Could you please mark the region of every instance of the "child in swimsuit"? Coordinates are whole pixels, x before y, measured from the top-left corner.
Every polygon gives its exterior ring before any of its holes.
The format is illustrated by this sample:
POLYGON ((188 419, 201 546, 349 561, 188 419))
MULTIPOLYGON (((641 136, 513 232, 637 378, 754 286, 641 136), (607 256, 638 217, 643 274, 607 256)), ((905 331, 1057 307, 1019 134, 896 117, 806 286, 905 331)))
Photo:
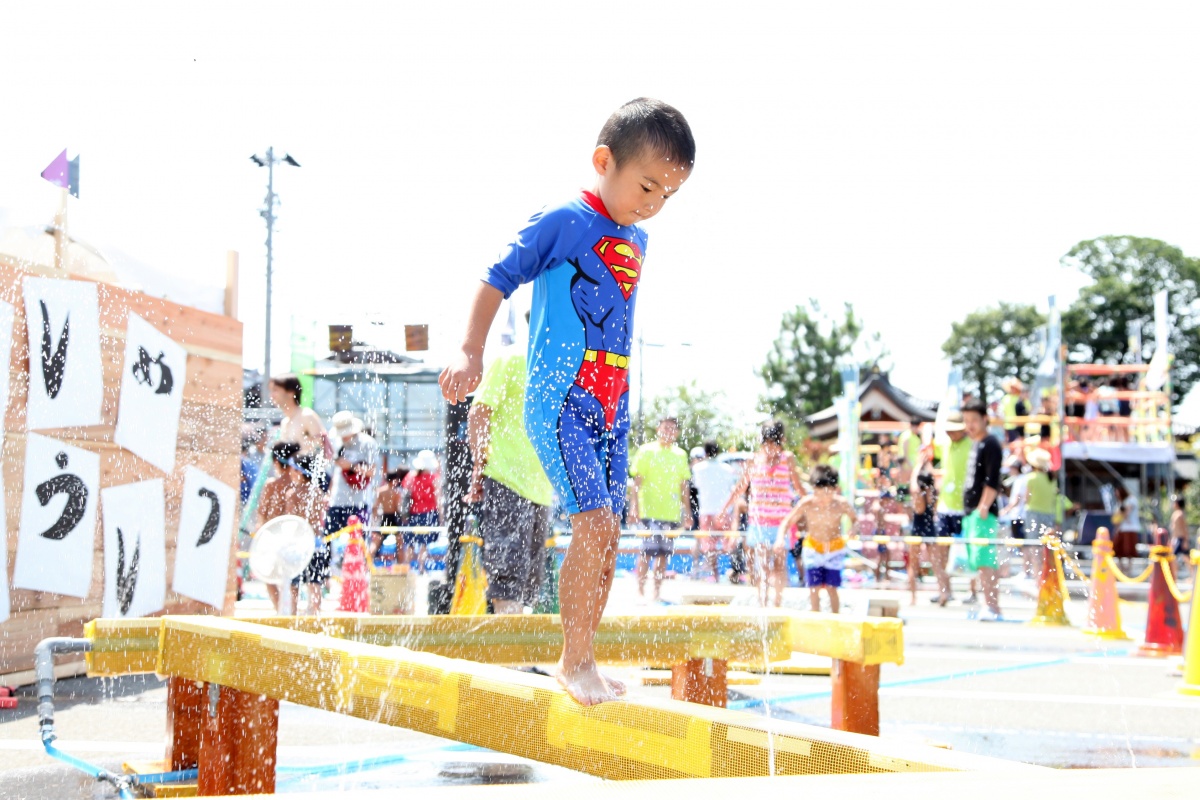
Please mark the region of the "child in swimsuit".
POLYGON ((828 594, 831 612, 838 613, 840 605, 838 591, 841 584, 841 574, 847 552, 841 526, 844 516, 854 520, 855 510, 851 503, 839 494, 839 480, 836 472, 827 465, 819 465, 812 471, 813 494, 803 498, 779 525, 774 547, 777 554, 786 551, 787 529, 804 519, 807 531, 802 553, 805 570, 805 584, 809 590, 812 611, 820 611, 820 590, 824 589, 828 594))
POLYGON ((533 283, 525 415, 526 431, 548 477, 571 515, 572 541, 560 571, 560 610, 565 644, 557 672, 558 681, 575 700, 586 706, 614 699, 624 692, 624 686, 598 672, 592 644, 611 588, 627 482, 628 385, 634 308, 648 240, 639 224, 656 215, 690 175, 696 147, 687 121, 675 108, 656 100, 640 98, 619 108, 603 127, 591 158, 597 177, 594 188, 536 214, 486 274, 476 289, 463 346, 438 379, 446 400, 458 404, 480 384, 485 339, 500 304, 522 284, 533 283))
POLYGON ((779 525, 792 509, 794 498, 805 494, 795 456, 784 449, 785 427, 781 421, 769 421, 762 426, 760 449, 746 466, 742 479, 734 489, 721 514, 725 513, 748 489, 750 494, 746 543, 750 559, 749 571, 757 587, 760 605, 766 606, 771 589, 775 590, 774 605, 781 606, 783 589, 787 586, 787 565, 786 554, 775 553, 772 548, 779 525))

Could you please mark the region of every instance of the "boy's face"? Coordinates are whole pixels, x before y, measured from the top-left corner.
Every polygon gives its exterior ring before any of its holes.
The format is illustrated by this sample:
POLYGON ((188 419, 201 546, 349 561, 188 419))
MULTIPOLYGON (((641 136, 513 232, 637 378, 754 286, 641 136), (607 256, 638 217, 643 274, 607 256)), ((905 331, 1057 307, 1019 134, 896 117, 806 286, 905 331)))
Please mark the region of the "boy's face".
POLYGON ((593 164, 598 176, 596 191, 614 221, 620 225, 630 225, 645 221, 660 212, 666 199, 673 195, 690 175, 690 169, 671 162, 660 156, 647 154, 619 166, 608 146, 598 146, 593 154, 593 164))

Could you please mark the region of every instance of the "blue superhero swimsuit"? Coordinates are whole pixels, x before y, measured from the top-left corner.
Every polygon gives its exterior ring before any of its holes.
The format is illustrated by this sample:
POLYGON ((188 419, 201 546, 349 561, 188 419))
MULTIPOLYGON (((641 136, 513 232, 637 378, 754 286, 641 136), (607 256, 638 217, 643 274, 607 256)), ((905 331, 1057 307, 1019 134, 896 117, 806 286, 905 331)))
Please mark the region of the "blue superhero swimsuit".
POLYGON ((526 430, 546 473, 568 511, 573 514, 608 506, 618 516, 624 508, 628 463, 628 374, 636 291, 646 247, 646 234, 639 227, 616 225, 595 195, 584 191, 583 196, 535 214, 483 279, 508 297, 521 284, 533 282, 525 416, 526 430))

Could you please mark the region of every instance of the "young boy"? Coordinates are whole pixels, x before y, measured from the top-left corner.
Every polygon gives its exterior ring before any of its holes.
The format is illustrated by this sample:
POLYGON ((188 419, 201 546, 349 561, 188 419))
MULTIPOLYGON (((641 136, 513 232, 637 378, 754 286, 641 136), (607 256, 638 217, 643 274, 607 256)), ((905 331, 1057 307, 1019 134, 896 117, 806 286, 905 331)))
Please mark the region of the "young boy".
POLYGON ((579 704, 592 705, 620 697, 625 687, 597 671, 592 644, 611 587, 627 480, 628 376, 634 306, 645 253, 646 235, 637 225, 658 213, 691 173, 696 148, 688 123, 677 110, 657 100, 639 98, 619 108, 603 126, 591 159, 597 176, 593 190, 534 215, 476 289, 463 345, 439 378, 446 400, 458 404, 479 384, 485 338, 499 305, 521 284, 534 282, 525 413, 526 431, 548 476, 571 515, 572 542, 560 572, 560 608, 565 646, 556 674, 561 685, 579 704))
POLYGON ((809 588, 812 611, 820 611, 820 591, 823 587, 828 593, 831 612, 838 613, 840 605, 837 588, 841 586, 841 573, 846 553, 846 543, 841 532, 841 520, 844 515, 852 520, 856 517, 854 507, 838 492, 839 484, 837 473, 827 465, 817 465, 811 475, 814 492, 804 497, 780 524, 775 545, 776 552, 781 554, 787 549, 787 531, 803 519, 806 525, 806 534, 802 552, 805 569, 805 585, 809 588))

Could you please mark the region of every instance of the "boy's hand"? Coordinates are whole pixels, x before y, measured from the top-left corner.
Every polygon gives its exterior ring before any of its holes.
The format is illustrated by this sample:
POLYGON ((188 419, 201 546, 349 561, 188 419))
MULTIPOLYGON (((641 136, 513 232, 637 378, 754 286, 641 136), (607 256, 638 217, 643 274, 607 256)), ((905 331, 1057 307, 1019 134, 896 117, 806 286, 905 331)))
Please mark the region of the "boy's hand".
POLYGON ((482 373, 482 352, 470 352, 463 350, 456 355, 442 372, 438 381, 445 399, 452 404, 457 404, 466 400, 468 394, 476 389, 480 382, 482 373))

